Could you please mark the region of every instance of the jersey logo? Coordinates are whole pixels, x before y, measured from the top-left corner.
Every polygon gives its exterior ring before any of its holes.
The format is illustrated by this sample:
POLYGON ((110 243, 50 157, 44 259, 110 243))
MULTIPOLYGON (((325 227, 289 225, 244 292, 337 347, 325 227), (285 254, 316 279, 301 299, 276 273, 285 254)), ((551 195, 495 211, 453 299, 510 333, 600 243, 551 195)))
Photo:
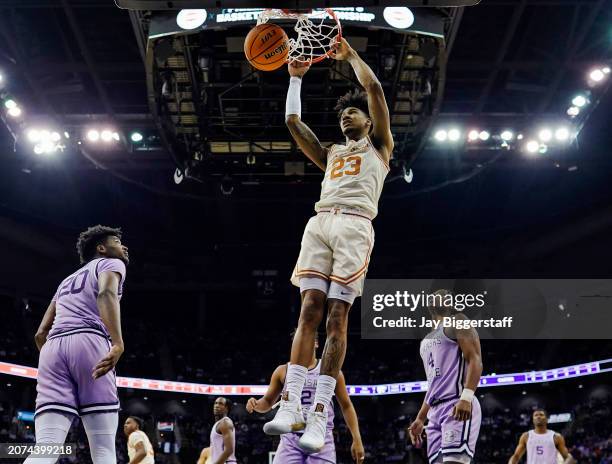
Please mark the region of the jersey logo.
POLYGON ((352 156, 336 158, 333 162, 332 170, 330 175, 330 179, 334 179, 349 175, 355 176, 359 174, 360 172, 362 161, 362 156, 358 155, 352 155, 352 156))

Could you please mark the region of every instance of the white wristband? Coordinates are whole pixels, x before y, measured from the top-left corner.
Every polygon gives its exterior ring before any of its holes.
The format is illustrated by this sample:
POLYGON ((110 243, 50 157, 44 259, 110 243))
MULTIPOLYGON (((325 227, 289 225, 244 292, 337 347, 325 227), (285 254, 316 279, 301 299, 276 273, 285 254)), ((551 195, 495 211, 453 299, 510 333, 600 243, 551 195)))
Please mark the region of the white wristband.
POLYGON ((473 390, 466 388, 464 388, 461 394, 461 395, 460 399, 465 401, 472 402, 472 401, 474 397, 475 393, 473 390))
POLYGON ((301 117, 301 102, 300 95, 301 85, 302 79, 296 76, 293 76, 290 78, 290 82, 286 100, 286 111, 285 116, 294 115, 301 117))

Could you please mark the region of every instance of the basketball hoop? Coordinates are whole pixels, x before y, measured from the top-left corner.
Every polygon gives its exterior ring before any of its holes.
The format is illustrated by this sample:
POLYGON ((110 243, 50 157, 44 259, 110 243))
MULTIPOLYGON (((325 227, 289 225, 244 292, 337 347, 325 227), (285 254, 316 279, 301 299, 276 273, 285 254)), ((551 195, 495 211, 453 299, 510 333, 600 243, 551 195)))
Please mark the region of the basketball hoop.
POLYGON ((264 9, 260 15, 257 24, 263 24, 272 19, 285 19, 296 20, 295 30, 298 34, 296 38, 289 38, 289 53, 286 61, 312 64, 319 62, 331 56, 334 52, 334 47, 342 39, 342 31, 340 21, 336 13, 330 8, 301 11, 277 9, 264 9))

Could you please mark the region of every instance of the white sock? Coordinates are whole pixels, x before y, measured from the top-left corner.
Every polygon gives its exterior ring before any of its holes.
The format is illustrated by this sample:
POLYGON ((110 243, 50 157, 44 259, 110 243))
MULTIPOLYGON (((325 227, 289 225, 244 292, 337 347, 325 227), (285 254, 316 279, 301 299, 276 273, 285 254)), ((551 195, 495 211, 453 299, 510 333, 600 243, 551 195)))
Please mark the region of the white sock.
POLYGON ((317 382, 317 386, 314 400, 313 404, 316 412, 319 409, 318 406, 321 405, 327 410, 331 403, 332 397, 334 393, 336 385, 336 379, 330 376, 326 375, 319 375, 317 382))
POLYGON ((303 387, 305 383, 307 372, 308 371, 306 367, 294 364, 289 364, 287 371, 285 385, 286 383, 286 389, 290 401, 300 401, 303 387))
MULTIPOLYGON (((52 411, 47 411, 36 416, 35 421, 35 426, 36 444, 52 443, 57 445, 64 443, 71 426, 74 416, 73 415, 52 411)), ((53 464, 57 462, 59 457, 27 458, 23 464, 53 464)))
POLYGON ((115 438, 117 433, 118 425, 118 412, 110 412, 108 413, 97 413, 85 415, 81 417, 88 439, 91 457, 94 464, 116 464, 115 438))

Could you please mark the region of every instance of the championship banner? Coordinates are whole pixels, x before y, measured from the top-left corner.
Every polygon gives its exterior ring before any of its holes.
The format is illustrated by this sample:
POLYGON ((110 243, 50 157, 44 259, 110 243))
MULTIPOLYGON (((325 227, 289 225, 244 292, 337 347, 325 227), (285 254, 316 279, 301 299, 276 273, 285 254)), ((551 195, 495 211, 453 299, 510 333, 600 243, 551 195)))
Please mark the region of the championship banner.
MULTIPOLYGON (((333 9, 343 26, 356 26, 368 28, 392 30, 398 32, 411 32, 440 38, 444 38, 444 15, 437 10, 427 9, 411 9, 407 7, 341 7, 333 9)), ((149 39, 178 34, 198 32, 204 30, 214 30, 225 29, 237 26, 255 25, 263 8, 218 8, 216 9, 193 9, 177 11, 157 11, 152 14, 149 30, 149 39)), ((314 9, 313 14, 320 10, 314 9)))

